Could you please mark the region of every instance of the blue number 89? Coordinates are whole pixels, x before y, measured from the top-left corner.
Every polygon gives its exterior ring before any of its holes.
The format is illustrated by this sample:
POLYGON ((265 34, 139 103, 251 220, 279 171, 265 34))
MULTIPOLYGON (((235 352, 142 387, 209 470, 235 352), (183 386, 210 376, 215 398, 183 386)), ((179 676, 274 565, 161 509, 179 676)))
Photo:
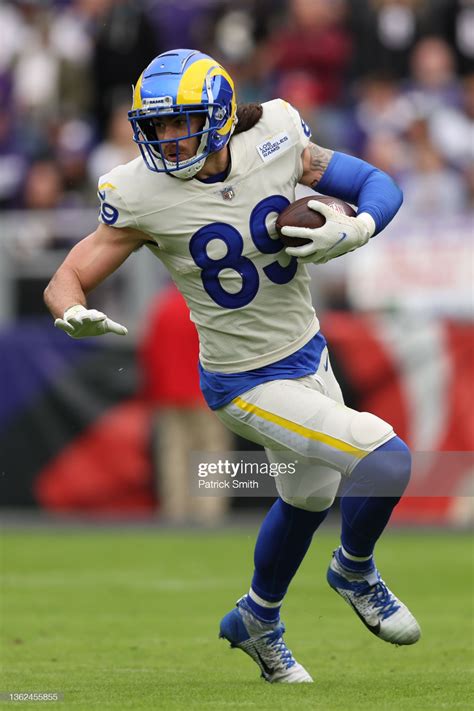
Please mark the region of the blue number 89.
POLYGON ((258 290, 259 282, 258 271, 252 262, 247 258, 242 256, 243 244, 242 235, 231 225, 224 223, 213 223, 198 230, 193 236, 190 242, 190 251, 196 264, 202 269, 201 276, 204 288, 211 298, 221 306, 232 309, 244 306, 254 298, 258 290), (241 290, 236 293, 228 293, 221 285, 219 279, 219 273, 226 268, 237 271, 242 280, 241 290), (227 247, 227 252, 225 256, 219 259, 211 259, 207 253, 207 246, 212 239, 218 239, 224 242, 227 247))
MULTIPOLYGON (((224 223, 213 223, 203 227, 194 234, 190 241, 190 252, 196 264, 202 269, 201 276, 204 289, 217 304, 225 308, 232 309, 240 308, 251 302, 258 292, 259 284, 259 277, 257 269, 250 259, 242 255, 243 247, 243 236, 231 225, 224 223), (219 274, 223 269, 229 269, 238 273, 241 279, 241 287, 238 292, 232 293, 225 290, 220 283, 219 274), (210 241, 216 239, 224 242, 228 250, 222 258, 214 259, 207 254, 207 247, 210 241)), ((283 248, 282 240, 270 238, 266 224, 266 219, 271 212, 280 213, 289 203, 288 199, 279 195, 273 195, 259 202, 251 213, 250 220, 250 234, 255 245, 263 254, 275 254, 283 248)), ((293 257, 287 266, 283 267, 276 261, 265 267, 263 271, 270 280, 278 285, 288 283, 295 275, 297 268, 297 260, 293 257)))

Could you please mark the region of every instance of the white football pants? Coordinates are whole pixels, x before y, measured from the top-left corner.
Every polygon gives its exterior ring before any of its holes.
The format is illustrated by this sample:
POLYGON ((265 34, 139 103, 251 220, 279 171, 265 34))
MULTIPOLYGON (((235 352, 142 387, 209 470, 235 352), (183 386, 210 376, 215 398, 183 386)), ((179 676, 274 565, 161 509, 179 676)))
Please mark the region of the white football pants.
POLYGON ((359 412, 344 405, 342 393, 331 367, 327 347, 323 351, 318 370, 315 374, 296 379, 275 380, 261 384, 237 397, 230 403, 215 412, 228 428, 239 435, 264 447, 270 462, 294 462, 296 452, 298 463, 296 473, 275 476, 278 493, 285 502, 296 507, 313 511, 325 510, 333 503, 342 475, 349 476, 358 462, 368 454, 396 435, 391 426, 375 415, 365 412, 359 412))

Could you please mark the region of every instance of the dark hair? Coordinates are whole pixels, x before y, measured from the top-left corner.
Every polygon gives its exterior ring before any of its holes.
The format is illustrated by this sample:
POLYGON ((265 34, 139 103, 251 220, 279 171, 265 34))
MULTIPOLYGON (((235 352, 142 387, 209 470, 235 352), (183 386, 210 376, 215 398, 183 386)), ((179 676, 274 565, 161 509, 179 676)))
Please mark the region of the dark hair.
POLYGON ((235 129, 234 134, 238 134, 247 131, 255 126, 263 115, 263 108, 261 104, 255 103, 245 103, 237 105, 237 114, 238 122, 235 129))

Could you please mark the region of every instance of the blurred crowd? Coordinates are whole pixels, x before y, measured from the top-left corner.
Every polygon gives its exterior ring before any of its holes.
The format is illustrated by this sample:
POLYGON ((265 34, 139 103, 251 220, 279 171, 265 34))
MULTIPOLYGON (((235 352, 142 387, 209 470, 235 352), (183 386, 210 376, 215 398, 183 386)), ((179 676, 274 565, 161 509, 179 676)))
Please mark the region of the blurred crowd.
POLYGON ((474 70, 474 2, 470 0, 243 0, 238 3, 221 0, 0 0, 0 207, 36 209, 93 206, 98 176, 137 155, 127 118, 132 85, 153 56, 172 47, 195 47, 219 59, 236 79, 239 101, 266 100, 280 96, 295 105, 312 129, 315 143, 361 156, 391 174, 405 190, 405 209, 427 214, 465 210, 474 205, 474 70))

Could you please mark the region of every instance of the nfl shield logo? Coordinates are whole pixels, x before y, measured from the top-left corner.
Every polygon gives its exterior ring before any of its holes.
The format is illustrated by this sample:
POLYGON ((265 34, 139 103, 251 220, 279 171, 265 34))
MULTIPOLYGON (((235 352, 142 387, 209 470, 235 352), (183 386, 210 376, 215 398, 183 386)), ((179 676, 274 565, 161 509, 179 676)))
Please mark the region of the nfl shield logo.
POLYGON ((228 186, 221 190, 221 193, 224 200, 232 200, 235 195, 235 194, 234 190, 232 186, 228 186))

